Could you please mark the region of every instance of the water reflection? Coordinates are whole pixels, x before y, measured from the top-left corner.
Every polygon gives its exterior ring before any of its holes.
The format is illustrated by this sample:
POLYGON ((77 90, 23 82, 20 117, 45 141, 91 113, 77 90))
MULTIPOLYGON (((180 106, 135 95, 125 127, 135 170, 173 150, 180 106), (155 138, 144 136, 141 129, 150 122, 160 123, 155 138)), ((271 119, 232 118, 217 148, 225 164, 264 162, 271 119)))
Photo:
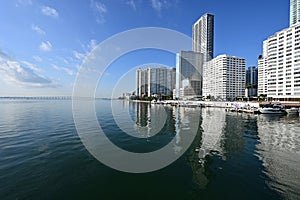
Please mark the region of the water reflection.
MULTIPOLYGON (((187 108, 168 106, 157 105, 153 105, 146 103, 133 103, 136 105, 134 107, 136 115, 135 125, 135 129, 140 135, 144 135, 150 140, 152 136, 157 135, 162 136, 166 134, 169 135, 168 141, 174 137, 173 145, 173 149, 175 154, 183 153, 184 149, 190 146, 190 140, 193 135, 195 135, 198 129, 200 120, 200 108, 191 109, 187 108)), ((159 143, 162 143, 163 138, 160 138, 159 143)))
POLYGON ((207 156, 213 155, 217 155, 221 157, 224 161, 225 159, 223 142, 224 136, 224 131, 226 124, 226 114, 224 109, 214 108, 202 108, 201 111, 201 124, 194 142, 191 147, 191 153, 189 157, 193 173, 193 179, 200 189, 205 189, 213 177, 213 173, 210 167, 211 163, 210 162, 206 162, 208 158, 207 156))
POLYGON ((226 115, 224 109, 216 109, 206 108, 202 110, 202 124, 201 126, 203 130, 202 135, 202 139, 201 146, 199 149, 199 158, 201 159, 205 158, 205 156, 212 152, 217 152, 221 154, 223 152, 222 145, 221 141, 226 120, 226 115))
POLYGON ((260 144, 257 146, 259 151, 259 155, 263 162, 265 169, 265 173, 273 180, 269 183, 271 187, 283 194, 287 199, 295 199, 299 198, 300 194, 300 130, 299 117, 291 116, 267 116, 261 115, 258 119, 258 128, 260 140, 260 144))
POLYGON ((224 109, 214 108, 196 108, 170 107, 156 105, 137 103, 123 106, 134 110, 129 112, 134 113, 134 128, 139 134, 143 134, 149 138, 154 146, 152 135, 157 133, 158 137, 155 141, 159 148, 171 141, 170 137, 176 139, 172 142, 174 155, 182 152, 185 144, 186 146, 186 136, 192 133, 191 131, 196 130, 197 134, 187 154, 188 162, 192 172, 193 181, 196 186, 196 190, 204 191, 210 197, 219 199, 224 195, 230 197, 234 197, 238 196, 242 199, 254 199, 258 198, 267 199, 279 199, 283 197, 289 199, 294 199, 300 197, 300 185, 299 181, 300 167, 300 121, 298 116, 263 115, 259 115, 225 112, 224 109), (218 188, 218 194, 214 193, 216 189, 216 185, 225 185, 229 183, 231 187, 239 188, 239 191, 231 192, 227 186, 223 188, 218 188), (244 185, 240 183, 248 183, 244 185))

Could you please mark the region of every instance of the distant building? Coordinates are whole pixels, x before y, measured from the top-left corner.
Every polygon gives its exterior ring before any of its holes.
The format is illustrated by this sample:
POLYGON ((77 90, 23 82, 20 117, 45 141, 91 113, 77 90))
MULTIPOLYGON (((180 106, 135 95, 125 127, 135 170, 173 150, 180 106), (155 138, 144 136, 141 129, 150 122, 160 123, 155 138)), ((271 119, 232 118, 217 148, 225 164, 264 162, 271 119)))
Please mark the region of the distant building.
POLYGON ((250 85, 257 85, 258 83, 258 68, 255 66, 250 66, 252 67, 248 67, 246 71, 246 86, 247 84, 250 85))
POLYGON ((291 26, 299 22, 300 22, 300 0, 290 0, 290 26, 291 26))
POLYGON ((258 94, 256 95, 260 96, 263 95, 267 95, 268 86, 267 79, 268 72, 267 71, 267 55, 265 52, 264 54, 259 56, 258 61, 258 94))
POLYGON ((136 72, 136 88, 137 96, 141 97, 144 96, 150 96, 154 95, 159 96, 168 96, 172 95, 173 90, 175 87, 175 79, 176 73, 175 68, 157 67, 149 67, 145 69, 138 69, 136 72))
POLYGON ((300 23, 296 23, 290 27, 276 33, 264 41, 263 50, 263 56, 258 60, 259 64, 258 68, 259 72, 259 94, 266 94, 268 98, 272 98, 280 100, 300 100, 300 23), (268 86, 265 88, 266 84, 268 86))
POLYGON ((204 59, 203 57, 204 62, 209 61, 213 59, 214 43, 214 15, 210 14, 205 14, 198 20, 197 20, 193 26, 192 34, 193 40, 192 49, 193 51, 203 53, 204 59))
POLYGON ((246 86, 247 92, 245 92, 245 95, 248 97, 252 97, 257 96, 258 77, 258 68, 255 66, 250 66, 252 67, 248 67, 246 71, 246 86))
POLYGON ((176 98, 179 99, 186 99, 198 97, 202 96, 202 86, 203 58, 203 54, 198 52, 188 51, 182 51, 176 55, 176 98))
POLYGON ((148 71, 143 69, 138 69, 136 72, 136 92, 137 96, 141 97, 143 95, 148 94, 148 71))
POLYGON ((232 56, 224 55, 219 55, 211 61, 204 63, 203 70, 203 96, 218 100, 226 100, 233 99, 237 97, 241 97, 245 95, 245 59, 232 56))

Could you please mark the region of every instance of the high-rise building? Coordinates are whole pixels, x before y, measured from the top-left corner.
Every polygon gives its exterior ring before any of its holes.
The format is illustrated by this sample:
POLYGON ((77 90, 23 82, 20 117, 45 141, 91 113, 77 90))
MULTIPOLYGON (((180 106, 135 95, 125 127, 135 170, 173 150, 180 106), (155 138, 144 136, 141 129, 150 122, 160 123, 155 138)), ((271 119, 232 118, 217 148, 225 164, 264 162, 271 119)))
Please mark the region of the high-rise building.
POLYGON ((271 36, 266 40, 265 39, 263 47, 264 55, 259 60, 259 94, 265 94, 269 97, 281 100, 291 100, 300 99, 300 23, 297 24, 278 32, 271 36), (265 89, 265 84, 266 86, 267 92, 265 89))
POLYGON ((198 20, 194 23, 193 28, 192 34, 193 40, 192 49, 193 51, 203 53, 204 58, 204 62, 209 61, 214 58, 213 57, 214 53, 213 54, 214 48, 214 15, 210 14, 205 14, 198 20))
POLYGON ((202 95, 202 76, 203 68, 202 70, 203 64, 203 54, 199 52, 187 51, 182 51, 179 53, 177 53, 176 58, 176 98, 182 99, 183 98, 191 98, 198 97, 202 95))
POLYGON ((258 68, 255 66, 251 66, 247 68, 246 73, 246 85, 252 85, 257 86, 258 82, 258 68))
POLYGON ((299 22, 300 22, 300 0, 290 0, 290 26, 291 26, 299 22))
POLYGON ((136 72, 136 88, 137 96, 144 96, 142 95, 149 96, 155 95, 162 96, 168 96, 172 94, 173 90, 175 87, 175 79, 176 73, 175 68, 157 67, 149 67, 145 69, 138 69, 136 72))
POLYGON ((203 68, 203 96, 207 97, 209 96, 213 99, 223 100, 227 100, 232 99, 237 97, 241 97, 245 95, 245 59, 232 56, 230 56, 223 54, 225 55, 220 55, 208 62, 204 63, 203 68))
POLYGON ((267 86, 268 88, 267 79, 267 58, 262 55, 260 55, 258 59, 258 90, 257 94, 258 96, 263 95, 267 95, 267 86))
POLYGON ((143 69, 138 69, 136 72, 136 95, 138 96, 147 95, 148 93, 148 71, 143 69))
POLYGON ((258 77, 258 68, 255 66, 251 66, 247 68, 246 73, 246 96, 248 97, 252 97, 257 96, 258 77))

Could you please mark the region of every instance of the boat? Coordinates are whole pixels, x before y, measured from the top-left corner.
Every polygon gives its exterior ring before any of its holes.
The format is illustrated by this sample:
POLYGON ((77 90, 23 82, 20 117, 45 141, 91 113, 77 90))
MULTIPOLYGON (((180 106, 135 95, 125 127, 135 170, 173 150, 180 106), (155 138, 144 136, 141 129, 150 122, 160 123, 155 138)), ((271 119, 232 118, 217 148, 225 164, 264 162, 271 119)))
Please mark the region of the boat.
POLYGON ((268 104, 263 107, 259 108, 259 112, 262 114, 281 114, 285 113, 284 106, 280 104, 268 104))
POLYGON ((254 107, 245 107, 245 110, 244 108, 243 112, 248 113, 258 114, 259 112, 258 108, 254 107))
POLYGON ((284 111, 288 112, 286 113, 290 115, 295 115, 299 113, 299 108, 294 107, 290 107, 292 108, 289 108, 284 111))

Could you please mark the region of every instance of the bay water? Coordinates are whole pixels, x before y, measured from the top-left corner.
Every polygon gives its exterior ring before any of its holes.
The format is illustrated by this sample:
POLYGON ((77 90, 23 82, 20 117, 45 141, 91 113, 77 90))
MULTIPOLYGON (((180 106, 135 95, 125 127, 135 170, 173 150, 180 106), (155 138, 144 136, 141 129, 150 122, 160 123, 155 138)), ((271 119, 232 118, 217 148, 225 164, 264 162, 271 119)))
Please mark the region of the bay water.
POLYGON ((95 104, 98 120, 101 127, 110 140, 116 145, 125 150, 140 153, 153 151, 165 147, 175 136, 174 153, 182 150, 182 142, 191 125, 197 124, 198 128, 195 138, 187 151, 173 163, 166 167, 156 171, 147 173, 126 173, 111 168, 103 164, 93 157, 86 149, 77 133, 73 117, 71 100, 7 100, 0 100, 0 199, 143 199, 300 199, 300 121, 299 116, 272 115, 258 115, 226 112, 220 108, 190 108, 155 105, 117 100, 96 100, 95 104), (116 117, 122 120, 122 127, 134 130, 144 137, 139 138, 126 134, 116 121, 116 117), (150 132, 154 130, 158 133, 153 136, 150 132), (163 122, 162 129, 155 130, 163 122), (165 113, 162 118, 161 112, 165 113))

